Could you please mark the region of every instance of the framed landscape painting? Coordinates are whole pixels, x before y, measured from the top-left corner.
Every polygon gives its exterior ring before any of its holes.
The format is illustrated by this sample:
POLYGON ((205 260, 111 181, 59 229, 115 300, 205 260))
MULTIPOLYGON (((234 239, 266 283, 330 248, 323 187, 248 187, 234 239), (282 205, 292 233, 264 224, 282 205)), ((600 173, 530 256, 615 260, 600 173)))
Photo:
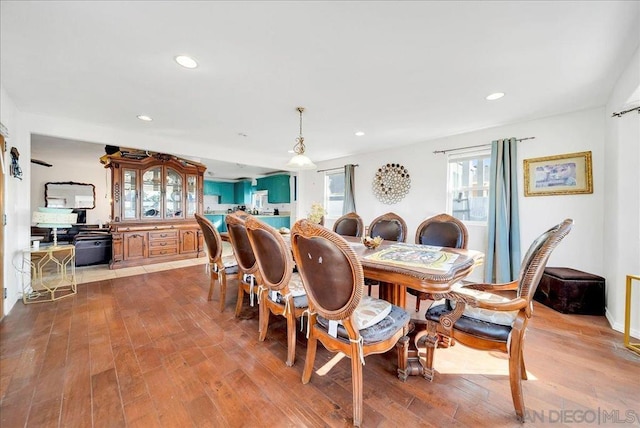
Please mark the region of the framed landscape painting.
POLYGON ((591 151, 583 152, 528 159, 524 159, 524 188, 525 196, 536 196, 578 194, 593 194, 592 172, 591 151))

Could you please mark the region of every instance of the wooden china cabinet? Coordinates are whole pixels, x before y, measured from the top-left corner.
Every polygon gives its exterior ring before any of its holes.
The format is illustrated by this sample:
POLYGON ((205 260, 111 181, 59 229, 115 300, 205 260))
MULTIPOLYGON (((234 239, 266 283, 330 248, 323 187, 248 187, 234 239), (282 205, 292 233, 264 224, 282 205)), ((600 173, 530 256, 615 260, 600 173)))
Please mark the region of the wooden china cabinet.
POLYGON ((204 256, 204 239, 193 214, 203 212, 203 175, 206 167, 201 164, 165 154, 144 152, 132 154, 131 152, 119 152, 103 156, 100 160, 111 170, 112 186, 112 214, 111 231, 113 239, 111 269, 163 262, 204 256))

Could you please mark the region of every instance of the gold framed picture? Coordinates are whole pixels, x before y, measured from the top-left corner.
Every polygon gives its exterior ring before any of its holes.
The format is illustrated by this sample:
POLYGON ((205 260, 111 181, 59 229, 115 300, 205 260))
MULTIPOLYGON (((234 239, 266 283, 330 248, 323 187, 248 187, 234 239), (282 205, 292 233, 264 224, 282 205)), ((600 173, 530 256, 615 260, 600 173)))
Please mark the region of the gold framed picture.
POLYGON ((524 159, 524 188, 525 196, 537 196, 579 194, 593 194, 591 151, 528 159, 524 159))

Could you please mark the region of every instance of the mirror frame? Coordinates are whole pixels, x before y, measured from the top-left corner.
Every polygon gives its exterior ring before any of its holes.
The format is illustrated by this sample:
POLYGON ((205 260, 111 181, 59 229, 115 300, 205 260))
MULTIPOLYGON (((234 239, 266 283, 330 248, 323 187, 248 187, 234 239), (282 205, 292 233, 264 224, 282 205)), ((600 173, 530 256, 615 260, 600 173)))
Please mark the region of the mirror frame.
POLYGON ((45 192, 44 196, 45 200, 45 207, 49 207, 48 195, 49 189, 49 185, 68 185, 87 186, 91 186, 93 201, 92 206, 80 207, 69 206, 65 206, 65 208, 82 209, 94 209, 96 200, 95 193, 95 185, 88 183, 82 183, 69 181, 67 182, 47 182, 45 185, 45 192))

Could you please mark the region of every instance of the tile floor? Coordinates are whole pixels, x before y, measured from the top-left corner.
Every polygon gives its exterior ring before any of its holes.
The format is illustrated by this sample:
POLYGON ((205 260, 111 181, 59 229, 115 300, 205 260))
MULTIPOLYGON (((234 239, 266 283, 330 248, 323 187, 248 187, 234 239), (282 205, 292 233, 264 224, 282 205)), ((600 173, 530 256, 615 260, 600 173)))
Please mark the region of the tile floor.
MULTIPOLYGON (((103 265, 80 267, 76 267, 76 283, 79 284, 93 282, 108 279, 112 279, 160 271, 186 267, 197 265, 205 265, 208 261, 208 256, 197 258, 182 260, 125 268, 111 270, 107 264, 103 265)), ((233 254, 230 245, 223 241, 223 255, 233 254)))

